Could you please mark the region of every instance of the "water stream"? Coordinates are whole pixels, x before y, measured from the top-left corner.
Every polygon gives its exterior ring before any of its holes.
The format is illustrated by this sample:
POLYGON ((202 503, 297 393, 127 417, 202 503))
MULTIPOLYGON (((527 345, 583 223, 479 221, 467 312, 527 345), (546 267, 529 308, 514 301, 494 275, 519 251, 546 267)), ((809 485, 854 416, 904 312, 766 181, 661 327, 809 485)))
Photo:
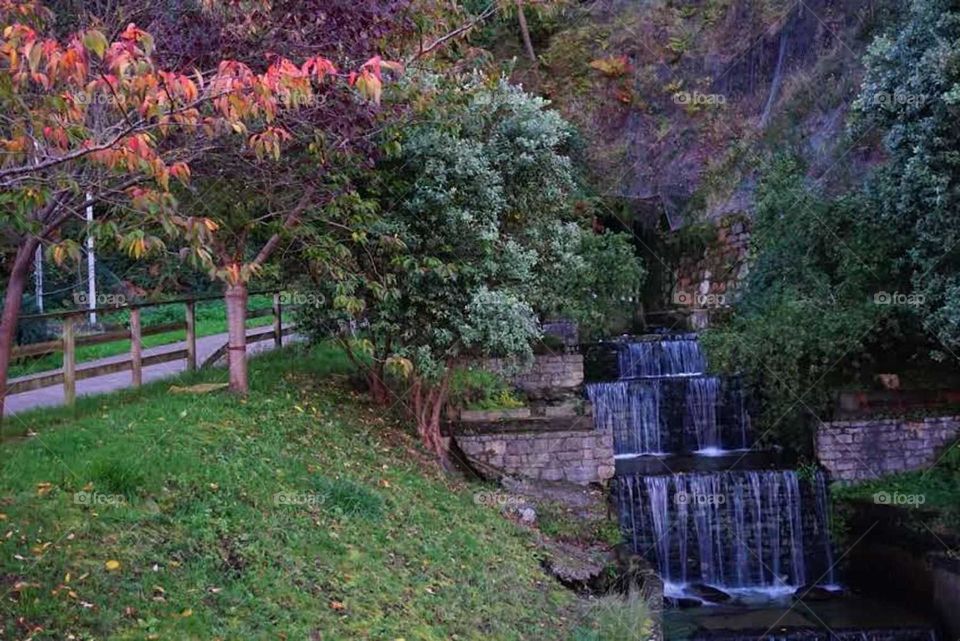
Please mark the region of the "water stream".
POLYGON ((662 469, 644 475, 620 469, 613 485, 621 526, 635 551, 649 558, 661 575, 668 593, 683 595, 687 586, 699 584, 717 587, 730 594, 757 593, 773 596, 789 594, 809 582, 833 582, 833 555, 829 535, 827 485, 819 473, 802 480, 796 471, 764 469, 733 470, 724 465, 708 468, 700 457, 734 455, 751 447, 748 396, 737 380, 707 374, 707 362, 695 335, 686 334, 615 343, 618 369, 618 380, 591 384, 587 388, 597 428, 612 431, 619 466, 625 458, 662 457, 662 469), (679 474, 671 469, 672 456, 689 455, 702 462, 679 474))
POLYGON ((664 594, 674 606, 664 614, 665 639, 700 641, 744 641, 757 638, 787 641, 853 640, 866 641, 936 641, 935 631, 923 618, 889 604, 872 602, 853 595, 837 596, 836 557, 831 542, 828 485, 822 473, 801 474, 793 470, 771 469, 770 460, 752 450, 748 395, 737 379, 708 375, 706 361, 694 334, 615 343, 618 378, 587 386, 596 427, 613 433, 618 471, 612 487, 622 531, 633 551, 647 558, 664 581, 664 594), (796 594, 807 594, 812 584, 831 597, 797 607, 796 594))
POLYGON ((764 470, 735 472, 670 474, 650 476, 632 475, 617 477, 614 490, 622 529, 630 534, 633 550, 652 559, 667 587, 679 593, 690 583, 708 584, 732 593, 738 590, 750 590, 775 595, 793 591, 811 581, 828 582, 832 560, 825 513, 815 506, 826 505, 826 488, 821 478, 805 484, 794 471, 764 470))
POLYGON ((665 456, 669 453, 695 453, 711 457, 749 448, 750 423, 745 394, 736 380, 706 375, 706 360, 694 335, 682 335, 663 339, 617 343, 618 380, 591 384, 587 388, 598 428, 610 430, 614 436, 616 454, 620 457, 647 455, 665 456))

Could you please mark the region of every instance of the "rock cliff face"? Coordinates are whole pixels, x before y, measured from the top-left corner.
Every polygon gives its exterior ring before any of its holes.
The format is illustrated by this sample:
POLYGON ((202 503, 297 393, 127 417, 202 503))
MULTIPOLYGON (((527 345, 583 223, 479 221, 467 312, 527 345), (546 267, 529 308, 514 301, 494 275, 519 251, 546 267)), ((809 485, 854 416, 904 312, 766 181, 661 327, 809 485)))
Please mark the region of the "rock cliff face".
POLYGON ((570 8, 539 48, 543 63, 538 71, 520 70, 517 75, 549 97, 584 132, 586 157, 602 193, 627 199, 635 220, 650 225, 666 217, 672 230, 694 221, 713 220, 732 213, 749 212, 758 164, 768 152, 793 150, 808 159, 812 179, 837 188, 866 169, 875 155, 873 140, 850 140, 845 136, 847 111, 859 88, 862 54, 875 33, 893 18, 887 0, 740 0, 646 1, 606 0, 570 8))

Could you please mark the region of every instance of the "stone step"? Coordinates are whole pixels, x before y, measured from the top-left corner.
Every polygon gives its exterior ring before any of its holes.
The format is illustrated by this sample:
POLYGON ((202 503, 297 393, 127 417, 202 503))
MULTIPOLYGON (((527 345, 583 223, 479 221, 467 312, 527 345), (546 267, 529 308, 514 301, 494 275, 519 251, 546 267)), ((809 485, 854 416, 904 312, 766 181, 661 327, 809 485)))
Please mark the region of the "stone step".
POLYGON ((626 458, 617 458, 615 462, 616 474, 621 475, 639 474, 644 475, 659 475, 692 472, 719 472, 731 470, 749 470, 776 469, 784 466, 779 453, 775 451, 734 451, 720 456, 706 456, 690 454, 682 454, 663 456, 641 456, 626 458))

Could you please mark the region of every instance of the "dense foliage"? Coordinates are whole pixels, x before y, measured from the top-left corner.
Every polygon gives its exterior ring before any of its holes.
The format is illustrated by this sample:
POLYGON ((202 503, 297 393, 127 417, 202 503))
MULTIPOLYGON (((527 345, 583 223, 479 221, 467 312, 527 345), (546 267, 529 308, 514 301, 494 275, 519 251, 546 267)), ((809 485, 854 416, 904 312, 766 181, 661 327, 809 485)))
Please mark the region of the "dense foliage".
POLYGON ((623 309, 632 309, 645 275, 644 265, 637 259, 630 235, 608 231, 601 233, 584 233, 583 228, 575 223, 554 220, 526 231, 526 241, 539 248, 541 257, 528 296, 544 318, 557 317, 576 320, 583 338, 597 338, 610 335, 621 324, 623 309))
POLYGON ((830 388, 865 375, 877 354, 911 325, 914 312, 909 306, 882 304, 883 294, 897 292, 904 278, 897 268, 896 257, 903 251, 902 238, 863 213, 870 207, 866 196, 856 194, 836 199, 819 195, 805 186, 803 167, 790 158, 780 158, 773 162, 757 190, 757 209, 752 239, 754 257, 745 291, 730 325, 706 332, 704 342, 714 366, 726 370, 741 370, 755 374, 764 401, 760 427, 772 441, 792 445, 802 451, 809 447, 807 419, 824 417, 830 388))
POLYGON ((597 315, 588 305, 594 295, 600 302, 632 294, 642 273, 624 240, 612 234, 594 237, 582 219, 578 226, 573 200, 576 185, 572 165, 565 153, 572 129, 542 101, 505 82, 476 77, 456 87, 428 77, 406 88, 422 102, 413 121, 386 134, 387 155, 373 170, 357 177, 357 190, 334 203, 334 210, 352 209, 367 213, 366 228, 351 227, 338 236, 319 238, 305 247, 317 285, 332 283, 325 293, 333 308, 316 308, 306 315, 315 336, 326 336, 331 318, 364 325, 363 340, 357 344, 371 357, 370 382, 375 396, 386 397, 385 378, 390 369, 408 379, 405 399, 428 445, 440 452, 438 422, 453 366, 467 357, 502 356, 524 361, 532 357, 532 344, 540 335, 538 312, 576 312, 585 318, 597 315), (623 278, 596 273, 610 268, 610 257, 622 261, 623 278))
POLYGON ((957 110, 960 103, 960 10, 949 0, 919 1, 912 2, 909 17, 895 32, 875 40, 866 58, 867 75, 857 105, 860 117, 858 134, 878 126, 885 133, 884 144, 889 159, 873 180, 877 206, 874 214, 879 224, 909 238, 908 255, 913 287, 925 298, 925 325, 955 359, 960 347, 960 155, 960 125, 957 121, 957 110))
POLYGON ((960 34, 960 14, 951 2, 913 2, 903 22, 887 35, 876 38, 865 57, 866 75, 855 106, 851 134, 859 140, 879 130, 888 158, 859 189, 843 196, 822 196, 804 185, 804 169, 782 159, 774 162, 757 192, 757 217, 752 240, 754 257, 747 289, 729 326, 709 333, 705 340, 715 364, 724 369, 742 369, 756 374, 768 408, 762 424, 773 439, 785 436, 802 450, 809 446, 809 418, 824 418, 831 392, 840 387, 870 385, 872 376, 885 371, 900 373, 936 368, 936 359, 955 363, 960 341, 960 163, 956 151, 960 144, 960 129, 956 122, 956 105, 960 97, 960 69, 956 43, 960 34))

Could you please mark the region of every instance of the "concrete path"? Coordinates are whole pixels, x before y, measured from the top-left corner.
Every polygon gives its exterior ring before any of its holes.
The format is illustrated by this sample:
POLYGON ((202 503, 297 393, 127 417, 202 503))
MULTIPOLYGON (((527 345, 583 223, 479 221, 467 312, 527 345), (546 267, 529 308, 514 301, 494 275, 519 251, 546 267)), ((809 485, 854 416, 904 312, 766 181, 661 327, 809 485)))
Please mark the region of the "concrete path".
MULTIPOLYGON (((4 416, 10 416, 33 408, 63 405, 64 401, 63 384, 57 385, 6 396, 4 416)), ((103 394, 132 386, 130 370, 84 379, 76 382, 76 396, 103 394)), ((144 367, 141 372, 143 383, 171 377, 186 371, 187 365, 186 358, 144 367)), ((198 365, 203 363, 227 342, 227 333, 199 337, 196 341, 198 365)), ((185 342, 178 342, 142 350, 143 357, 151 355, 185 349, 185 342)), ((76 364, 78 369, 91 366, 123 361, 130 355, 126 353, 119 355, 76 364)), ((251 355, 272 349, 274 345, 273 339, 247 344, 247 354, 251 355)), ((247 333, 248 337, 265 333, 272 333, 272 327, 249 328, 247 333)), ((284 345, 297 340, 294 334, 282 337, 284 345)))

